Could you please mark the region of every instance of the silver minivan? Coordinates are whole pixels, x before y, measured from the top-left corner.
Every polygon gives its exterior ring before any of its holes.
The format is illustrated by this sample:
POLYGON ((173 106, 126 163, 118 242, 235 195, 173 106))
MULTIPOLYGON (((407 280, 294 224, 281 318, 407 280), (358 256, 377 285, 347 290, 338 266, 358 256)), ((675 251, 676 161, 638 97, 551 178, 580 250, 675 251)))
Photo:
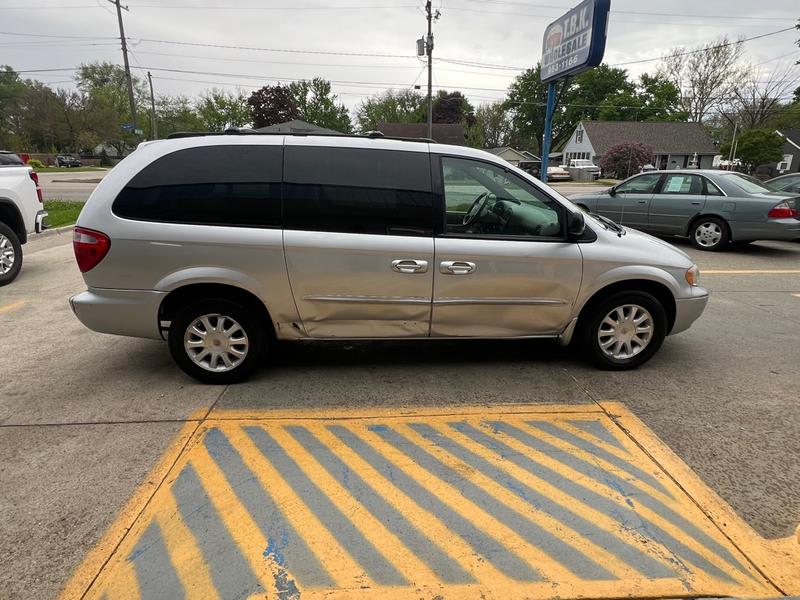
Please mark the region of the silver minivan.
POLYGON ((75 255, 88 289, 70 299, 73 311, 86 326, 98 332, 167 340, 173 358, 186 373, 206 383, 228 383, 245 379, 279 340, 328 340, 494 338, 552 338, 565 345, 574 340, 603 369, 630 369, 654 356, 667 335, 684 331, 703 313, 709 293, 698 285, 699 271, 686 254, 667 243, 600 217, 585 215, 576 206, 523 171, 484 151, 420 141, 381 137, 264 135, 228 132, 143 143, 102 180, 83 209, 74 232, 75 255))

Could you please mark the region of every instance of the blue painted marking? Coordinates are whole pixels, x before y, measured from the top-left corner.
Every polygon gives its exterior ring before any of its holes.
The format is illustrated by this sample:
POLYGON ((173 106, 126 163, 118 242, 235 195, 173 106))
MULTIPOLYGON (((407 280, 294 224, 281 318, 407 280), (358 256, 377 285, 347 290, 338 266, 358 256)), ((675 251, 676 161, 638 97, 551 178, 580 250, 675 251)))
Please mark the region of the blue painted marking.
MULTIPOLYGON (((582 537, 589 539, 599 546, 648 578, 661 578, 675 576, 672 571, 650 556, 532 488, 427 424, 412 424, 410 427, 463 462, 479 471, 500 485, 510 490, 524 501, 575 531, 582 537)), ((616 579, 610 573, 593 560, 546 531, 538 532, 528 526, 529 542, 537 546, 574 573, 584 579, 616 579)), ((450 428, 460 431, 462 423, 449 423, 450 428)), ((517 531, 521 534, 527 532, 523 529, 517 531)))
MULTIPOLYGON (((525 455, 521 454, 500 440, 467 425, 463 432, 476 441, 533 474, 545 480, 587 505, 612 517, 629 530, 638 532, 658 542, 671 551, 679 554, 696 566, 725 581, 732 581, 730 576, 664 530, 629 508, 620 506, 609 499, 581 485, 525 455)), ((612 489, 618 489, 609 481, 630 491, 628 495, 634 497, 642 504, 650 504, 654 511, 680 528, 737 568, 747 572, 730 554, 727 550, 683 518, 654 498, 638 490, 632 490, 627 482, 559 449, 536 437, 504 422, 493 421, 488 424, 497 432, 507 435, 534 449, 539 451, 612 489)))
POLYGON ((185 597, 185 591, 170 557, 160 528, 157 522, 153 521, 147 528, 138 541, 128 558, 134 566, 142 600, 154 600, 166 598, 173 598, 177 599, 185 597))
MULTIPOLYGON (((525 562, 492 537, 455 511, 399 468, 385 458, 371 446, 345 427, 335 425, 327 427, 330 431, 393 484, 421 507, 431 513, 451 531, 463 539, 479 555, 491 563, 504 574, 519 581, 542 581, 541 575, 525 562)), ((373 431, 386 433, 390 431, 387 426, 373 431)))
MULTIPOLYGON (((334 585, 334 581, 302 538, 286 518, 268 491, 264 489, 258 478, 247 465, 222 431, 213 427, 205 436, 204 443, 207 450, 222 471, 232 490, 268 540, 268 546, 264 554, 284 569, 288 569, 304 587, 330 587, 334 585)), ((294 582, 284 572, 281 578, 286 579, 278 589, 294 586, 294 582)))
POLYGON ((597 445, 587 441, 569 432, 564 430, 549 422, 537 421, 527 421, 528 424, 545 432, 589 453, 599 457, 632 476, 640 480, 645 482, 659 491, 671 497, 672 495, 655 477, 650 474, 645 472, 629 462, 619 458, 597 445))
POLYGON ((286 428, 298 442, 302 444, 329 473, 333 477, 349 491, 357 501, 361 504, 423 562, 444 582, 454 584, 476 583, 475 579, 443 551, 419 529, 411 523, 356 473, 352 472, 346 464, 304 427, 290 426, 286 428))
POLYGON ((325 526, 342 546, 365 570, 371 579, 382 585, 409 585, 405 578, 353 524, 333 503, 325 494, 300 468, 296 463, 264 428, 253 426, 244 427, 247 434, 262 453, 281 474, 284 479, 325 526))
POLYGON ((630 453, 622 444, 601 422, 594 420, 582 420, 576 419, 566 421, 571 425, 593 436, 604 443, 614 446, 627 453, 630 453))
POLYGON ((172 488, 182 518, 195 537, 216 589, 222 598, 246 598, 253 594, 264 593, 263 588, 228 531, 207 495, 195 470, 190 464, 186 464, 172 488))

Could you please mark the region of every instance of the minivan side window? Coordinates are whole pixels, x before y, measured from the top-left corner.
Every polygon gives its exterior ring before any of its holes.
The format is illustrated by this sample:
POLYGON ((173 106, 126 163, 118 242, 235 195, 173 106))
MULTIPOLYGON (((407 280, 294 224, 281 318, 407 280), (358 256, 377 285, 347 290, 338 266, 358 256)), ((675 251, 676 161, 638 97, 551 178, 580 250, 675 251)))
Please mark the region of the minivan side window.
POLYGON ((130 219, 173 223, 252 227, 277 228, 281 227, 281 206, 282 146, 230 145, 226 146, 205 146, 179 150, 157 159, 133 177, 114 200, 112 210, 117 216, 130 219))
POLYGON ((530 183, 498 166, 475 160, 450 157, 442 157, 442 166, 446 211, 446 230, 448 234, 479 236, 497 236, 505 238, 561 238, 563 208, 530 183))
POLYGON ((366 234, 431 236, 433 232, 433 200, 429 154, 421 152, 332 147, 302 146, 285 146, 283 215, 285 229, 366 234))

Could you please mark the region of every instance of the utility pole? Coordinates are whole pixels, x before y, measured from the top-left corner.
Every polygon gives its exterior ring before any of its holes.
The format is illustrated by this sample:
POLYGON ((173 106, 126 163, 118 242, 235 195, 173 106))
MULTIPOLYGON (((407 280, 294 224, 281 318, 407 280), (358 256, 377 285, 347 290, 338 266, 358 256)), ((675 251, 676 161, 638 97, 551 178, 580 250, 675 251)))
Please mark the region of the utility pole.
POLYGON ((129 11, 129 7, 121 5, 121 0, 107 0, 116 6, 117 12, 124 66, 127 82, 128 94, 129 98, 132 122, 132 129, 135 134, 137 127, 137 117, 133 86, 129 63, 128 59, 126 39, 124 29, 122 14, 122 9, 129 11))
MULTIPOLYGON (((433 103, 432 92, 432 60, 434 43, 434 39, 432 33, 432 23, 435 17, 432 13, 432 4, 431 0, 427 0, 426 5, 427 27, 426 50, 428 65, 428 84, 427 107, 427 137, 432 140, 432 125, 433 121, 432 110, 433 103)), ((438 19, 438 10, 436 16, 438 19)))
POLYGON ((149 70, 147 73, 149 84, 150 91, 151 109, 150 113, 151 121, 151 139, 158 139, 156 118, 154 96, 152 76, 149 70))
POLYGON ((732 163, 735 158, 737 142, 738 123, 734 123, 734 128, 729 155, 729 170, 733 170, 733 165, 732 163))

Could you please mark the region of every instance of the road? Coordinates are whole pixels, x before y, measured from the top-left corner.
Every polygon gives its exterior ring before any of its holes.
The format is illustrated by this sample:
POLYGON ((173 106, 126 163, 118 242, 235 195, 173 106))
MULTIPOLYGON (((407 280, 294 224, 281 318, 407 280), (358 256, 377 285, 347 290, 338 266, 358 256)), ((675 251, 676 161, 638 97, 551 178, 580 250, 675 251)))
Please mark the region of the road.
POLYGON ((491 342, 487 341, 282 345, 275 348, 268 365, 247 383, 222 388, 197 385, 174 366, 162 342, 104 336, 88 331, 71 315, 66 298, 85 287, 74 264, 69 234, 57 234, 29 243, 20 279, 0 291, 0 321, 5 348, 0 385, 0 475, 2 483, 0 555, 4 556, 0 585, 5 597, 53 598, 87 551, 94 545, 186 422, 219 410, 419 408, 433 406, 496 407, 511 403, 571 405, 618 400, 641 419, 747 522, 766 538, 789 536, 800 521, 800 427, 798 366, 800 359, 800 244, 760 243, 733 252, 710 254, 687 249, 705 272, 703 281, 713 292, 706 314, 690 331, 670 339, 651 362, 634 373, 599 372, 555 344, 530 341, 491 342))

